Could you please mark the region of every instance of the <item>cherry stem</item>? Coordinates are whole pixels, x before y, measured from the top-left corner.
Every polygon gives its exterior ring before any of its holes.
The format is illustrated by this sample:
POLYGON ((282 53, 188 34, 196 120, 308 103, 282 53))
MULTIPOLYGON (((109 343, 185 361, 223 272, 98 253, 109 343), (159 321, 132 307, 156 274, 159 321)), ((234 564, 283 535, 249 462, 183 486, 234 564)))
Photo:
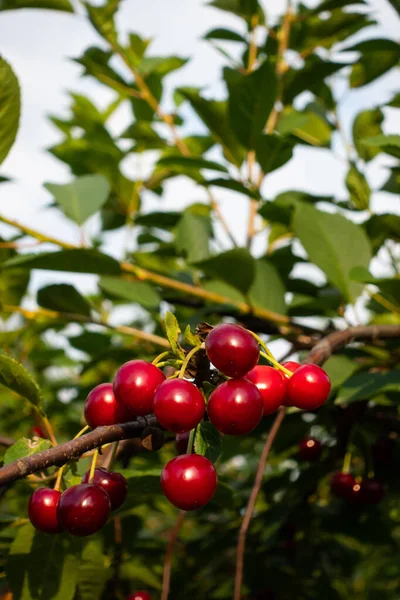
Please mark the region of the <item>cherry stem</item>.
POLYGON ((345 454, 342 470, 343 473, 348 474, 350 471, 352 456, 351 452, 349 451, 345 454))
POLYGON ((80 437, 89 429, 89 425, 87 425, 79 431, 73 439, 76 439, 80 437))
POLYGON ((116 441, 113 446, 113 447, 109 463, 108 468, 110 471, 113 467, 116 459, 118 447, 119 445, 119 441, 116 441))
POLYGON ((57 446, 57 441, 55 437, 53 429, 47 417, 42 415, 40 415, 47 432, 50 440, 53 446, 57 446))
POLYGON ((178 377, 182 379, 184 376, 189 363, 191 359, 197 351, 198 352, 202 347, 202 345, 200 345, 193 348, 192 348, 185 358, 185 359, 179 372, 179 373, 178 377))
POLYGON ((191 454, 193 450, 194 440, 195 436, 196 428, 195 428, 191 430, 190 433, 187 446, 186 454, 191 454))
POLYGON ((152 364, 156 366, 160 366, 161 365, 157 364, 169 355, 171 354, 170 351, 165 351, 157 356, 152 362, 152 364))
POLYGON ((100 449, 96 448, 95 452, 94 452, 90 470, 89 479, 88 483, 90 484, 93 483, 94 476, 97 460, 99 452, 99 450, 100 449))
POLYGON ((248 330, 251 335, 255 338, 258 343, 263 349, 264 351, 267 355, 269 360, 272 359, 271 362, 275 361, 276 362, 277 362, 274 356, 266 344, 257 334, 250 330, 248 330))
POLYGON ((55 492, 56 491, 60 491, 61 483, 64 470, 65 470, 66 464, 65 464, 58 470, 57 477, 54 487, 55 492))
POLYGON ((267 359, 276 369, 281 371, 286 374, 289 378, 290 377, 294 374, 293 373, 280 364, 280 363, 263 352, 261 350, 260 355, 267 359))

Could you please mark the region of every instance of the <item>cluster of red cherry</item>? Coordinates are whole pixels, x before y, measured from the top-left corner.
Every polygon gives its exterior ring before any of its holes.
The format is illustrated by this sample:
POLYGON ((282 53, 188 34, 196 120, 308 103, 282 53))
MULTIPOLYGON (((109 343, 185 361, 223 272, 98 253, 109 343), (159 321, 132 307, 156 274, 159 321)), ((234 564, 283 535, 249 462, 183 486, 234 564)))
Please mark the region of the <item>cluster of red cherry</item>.
MULTIPOLYGON (((154 413, 162 427, 178 435, 177 442, 183 441, 188 453, 176 457, 166 464, 161 473, 161 485, 165 495, 174 506, 187 511, 202 507, 211 500, 217 488, 217 474, 211 461, 188 448, 188 433, 200 424, 207 408, 208 419, 222 434, 239 435, 250 433, 259 423, 263 415, 270 415, 283 404, 309 410, 316 409, 327 400, 330 390, 330 381, 323 368, 310 364, 301 366, 293 361, 276 367, 257 365, 260 354, 259 345, 253 334, 239 326, 231 324, 223 324, 214 328, 207 337, 205 347, 210 362, 227 379, 213 390, 206 406, 203 394, 195 384, 183 378, 185 369, 175 378, 166 379, 164 374, 156 365, 140 360, 133 360, 123 364, 116 374, 113 384, 107 383, 98 385, 88 394, 84 411, 86 422, 92 428, 130 421, 136 417, 154 413)), ((126 498, 127 484, 123 475, 97 468, 83 476, 82 483, 70 487, 62 493, 57 489, 38 488, 32 495, 29 504, 29 518, 37 529, 49 533, 64 531, 76 536, 85 536, 95 533, 105 524, 111 511, 120 507, 126 498)))

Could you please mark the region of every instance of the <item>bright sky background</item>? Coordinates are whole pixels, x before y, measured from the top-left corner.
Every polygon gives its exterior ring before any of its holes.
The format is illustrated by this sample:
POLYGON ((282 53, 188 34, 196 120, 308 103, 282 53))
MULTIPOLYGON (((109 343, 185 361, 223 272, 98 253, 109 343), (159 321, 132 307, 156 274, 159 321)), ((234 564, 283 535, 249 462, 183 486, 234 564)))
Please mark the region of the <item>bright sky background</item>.
MULTIPOLYGON (((80 76, 81 67, 69 59, 80 55, 88 46, 101 44, 100 38, 82 16, 41 10, 0 11, 0 53, 13 67, 20 80, 23 102, 21 126, 15 145, 0 169, 0 173, 11 177, 15 181, 0 185, 0 212, 40 230, 77 243, 80 238, 76 226, 63 219, 56 210, 48 208, 50 195, 41 185, 46 181, 61 183, 71 180, 67 167, 44 150, 60 139, 59 133, 47 119, 48 114, 67 115, 69 103, 68 90, 88 94, 97 104, 106 105, 114 96, 106 88, 80 76)), ((203 0, 123 0, 118 18, 119 29, 123 32, 133 31, 155 39, 150 51, 154 54, 176 54, 195 57, 189 64, 169 77, 169 85, 205 85, 209 94, 223 92, 218 82, 222 59, 201 37, 209 29, 220 26, 240 29, 240 21, 234 17, 206 6, 203 0)), ((265 196, 269 198, 286 189, 302 189, 319 194, 332 194, 344 199, 348 196, 343 184, 347 165, 328 151, 302 147, 296 149, 295 158, 286 166, 267 177, 264 189, 265 196)), ((391 97, 398 87, 398 74, 385 76, 374 83, 346 94, 340 116, 346 131, 350 130, 352 120, 359 110, 373 107, 391 97)), ((167 186, 162 201, 149 194, 144 205, 144 210, 179 209, 192 201, 205 200, 205 192, 184 178, 167 186)), ((247 220, 248 201, 237 194, 216 190, 224 214, 241 244, 245 238, 244 224, 247 220)), ((397 39, 400 20, 387 0, 367 0, 381 25, 374 30, 374 37, 385 35, 397 39)), ((31 287, 32 292, 45 282, 74 281, 83 292, 93 288, 93 277, 63 273, 56 274, 42 271, 35 273, 31 287)), ((384 165, 392 164, 389 156, 375 158, 368 172, 371 187, 379 188, 388 175, 384 165)), ((378 193, 374 195, 373 209, 377 212, 393 211, 400 214, 400 203, 392 194, 378 193)), ((386 109, 385 132, 399 132, 400 124, 395 109, 386 109)), ((284 7, 284 0, 263 0, 271 23, 284 7)), ((121 110, 112 121, 114 133, 122 132, 130 120, 128 111, 121 110)), ((108 235, 106 250, 117 255, 121 247, 121 234, 108 235)), ((125 164, 126 173, 132 175, 136 157, 130 157, 125 164)), ((95 218, 88 223, 88 232, 95 232, 99 221, 95 218)), ((193 117, 189 123, 199 131, 199 122, 193 117)), ((263 252, 264 241, 258 239, 257 252, 263 252)), ((0 232, 12 232, 9 228, 1 227, 0 232)), ((361 37, 373 37, 367 30, 361 37)))

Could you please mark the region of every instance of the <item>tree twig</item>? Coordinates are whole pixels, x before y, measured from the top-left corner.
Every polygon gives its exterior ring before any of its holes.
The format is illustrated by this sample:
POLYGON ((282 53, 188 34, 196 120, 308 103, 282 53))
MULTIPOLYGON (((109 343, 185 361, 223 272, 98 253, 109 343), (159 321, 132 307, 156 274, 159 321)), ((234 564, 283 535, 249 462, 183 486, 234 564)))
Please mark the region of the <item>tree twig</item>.
POLYGON ((173 555, 177 538, 179 534, 181 528, 185 517, 185 511, 181 510, 178 515, 175 523, 170 533, 164 561, 163 581, 162 588, 161 600, 168 600, 170 585, 171 571, 173 555))

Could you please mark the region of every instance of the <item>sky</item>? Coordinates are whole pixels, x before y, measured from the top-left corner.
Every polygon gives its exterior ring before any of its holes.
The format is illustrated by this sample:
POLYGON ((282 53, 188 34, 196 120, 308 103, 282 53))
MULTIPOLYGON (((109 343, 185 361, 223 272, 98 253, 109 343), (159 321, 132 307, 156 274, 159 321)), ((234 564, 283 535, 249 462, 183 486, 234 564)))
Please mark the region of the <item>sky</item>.
MULTIPOLYGON (((71 177, 66 166, 45 151, 60 139, 59 133, 48 120, 48 115, 67 116, 69 103, 68 90, 86 94, 102 107, 114 98, 105 87, 81 77, 81 67, 70 59, 80 55, 89 46, 102 42, 83 16, 42 10, 0 11, 0 54, 11 64, 19 79, 22 91, 22 117, 17 140, 8 157, 0 167, 0 174, 11 177, 14 181, 0 185, 0 212, 37 229, 75 243, 79 243, 79 233, 75 225, 62 218, 57 211, 48 207, 51 197, 43 187, 45 181, 60 183, 71 181, 71 177)), ((206 6, 203 0, 122 0, 117 22, 123 36, 129 30, 154 39, 151 49, 153 54, 175 54, 194 57, 189 64, 169 77, 169 85, 204 85, 207 94, 221 94, 223 90, 218 82, 223 60, 201 37, 207 30, 221 26, 240 29, 240 22, 234 17, 206 6)), ((318 194, 333 194, 342 199, 347 197, 344 182, 346 163, 326 149, 296 148, 294 158, 285 166, 267 177, 263 190, 265 197, 270 198, 289 188, 304 190, 318 194)), ((352 120, 359 110, 375 106, 391 97, 398 87, 398 75, 386 75, 377 82, 346 94, 339 115, 345 130, 349 133, 352 120)), ((184 178, 168 185, 162 201, 148 194, 142 210, 179 210, 192 201, 206 201, 205 192, 184 178)), ((243 223, 247 221, 248 201, 237 194, 218 190, 217 197, 224 215, 239 242, 243 244, 245 237, 243 223)), ((397 39, 399 29, 399 18, 387 0, 367 0, 380 24, 374 31, 374 36, 384 35, 397 39)), ((74 281, 83 292, 92 290, 95 279, 91 276, 44 272, 36 272, 31 285, 32 294, 42 283, 74 281)), ((391 158, 376 157, 368 170, 369 183, 376 189, 385 181, 391 158)), ((372 209, 377 212, 400 212, 400 203, 393 195, 380 192, 374 194, 372 209)), ((400 131, 400 124, 395 109, 385 109, 385 132, 392 133, 400 131)), ((264 0, 263 4, 271 23, 284 7, 284 0, 264 0)), ((112 119, 112 131, 117 134, 130 123, 127 109, 122 109, 112 119)), ((120 234, 108 235, 105 250, 116 256, 121 251, 120 234)), ((147 169, 146 161, 138 165, 137 158, 131 157, 124 162, 125 173, 132 176, 135 169, 147 169)), ((95 217, 88 222, 88 235, 96 232, 98 221, 95 217)), ((261 255, 265 247, 265 239, 257 239, 256 252, 261 255)), ((192 116, 188 125, 199 131, 199 122, 192 116)), ((2 225, 0 233, 10 234, 12 230, 2 225)), ((341 153, 340 142, 336 141, 337 150, 341 153)))

